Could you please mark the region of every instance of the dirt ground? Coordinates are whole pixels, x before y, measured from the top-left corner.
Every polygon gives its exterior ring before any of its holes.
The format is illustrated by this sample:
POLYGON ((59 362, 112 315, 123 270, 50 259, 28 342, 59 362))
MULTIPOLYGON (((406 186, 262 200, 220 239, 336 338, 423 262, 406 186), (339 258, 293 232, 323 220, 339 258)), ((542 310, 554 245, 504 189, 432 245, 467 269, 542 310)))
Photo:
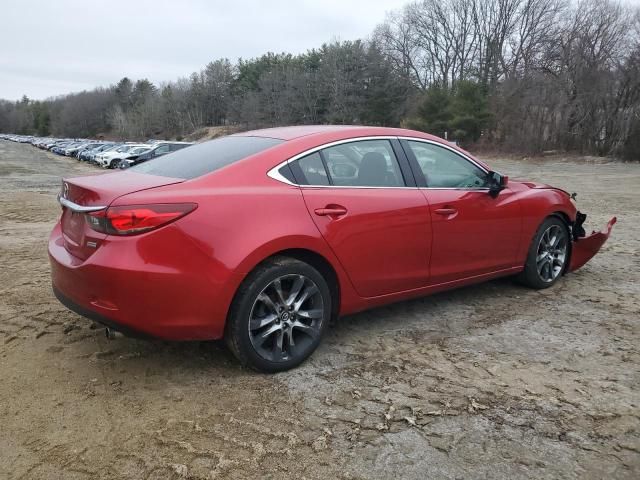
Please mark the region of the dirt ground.
POLYGON ((620 219, 609 242, 592 262, 546 291, 527 290, 505 279, 395 305, 341 319, 309 362, 294 371, 270 376, 243 370, 219 342, 181 344, 105 338, 103 330, 63 308, 51 294, 46 245, 48 234, 61 212, 55 200, 61 177, 96 172, 95 168, 23 145, 0 141, 0 478, 19 479, 195 478, 450 479, 488 478, 639 479, 640 470, 640 165, 589 159, 490 159, 494 168, 512 176, 545 181, 578 193, 579 207, 590 214, 586 229, 602 227, 614 213, 620 219))

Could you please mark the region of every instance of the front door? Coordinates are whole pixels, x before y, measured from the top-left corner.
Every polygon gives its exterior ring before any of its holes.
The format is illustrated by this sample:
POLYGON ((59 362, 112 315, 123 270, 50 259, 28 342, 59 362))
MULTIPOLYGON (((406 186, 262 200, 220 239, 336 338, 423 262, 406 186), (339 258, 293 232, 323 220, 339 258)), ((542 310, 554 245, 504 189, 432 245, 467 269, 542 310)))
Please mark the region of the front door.
POLYGON ((489 195, 485 171, 478 165, 454 151, 432 143, 410 140, 403 142, 411 161, 419 168, 419 174, 423 175, 425 184, 421 189, 427 200, 431 210, 433 237, 430 266, 431 284, 437 284, 494 272, 513 267, 516 261, 522 227, 520 207, 513 193, 507 187, 495 197, 489 195))

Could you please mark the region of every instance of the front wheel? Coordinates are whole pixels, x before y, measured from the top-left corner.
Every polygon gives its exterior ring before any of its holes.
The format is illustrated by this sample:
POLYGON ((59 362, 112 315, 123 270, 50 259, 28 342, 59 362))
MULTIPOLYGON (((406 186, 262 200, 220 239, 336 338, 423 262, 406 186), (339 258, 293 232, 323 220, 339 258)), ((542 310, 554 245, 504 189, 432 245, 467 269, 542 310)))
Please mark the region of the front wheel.
POLYGON ((263 263, 244 280, 234 299, 227 323, 225 339, 230 349, 241 363, 257 370, 267 372, 276 372, 290 369, 298 365, 311 355, 318 346, 330 320, 332 308, 332 301, 329 289, 325 279, 317 270, 308 264, 292 258, 284 257, 276 257, 263 263))
POLYGON ((519 275, 518 280, 525 285, 537 289, 547 288, 555 284, 565 270, 568 257, 570 240, 568 228, 562 220, 556 217, 549 217, 541 224, 536 233, 529 249, 524 271, 519 275))

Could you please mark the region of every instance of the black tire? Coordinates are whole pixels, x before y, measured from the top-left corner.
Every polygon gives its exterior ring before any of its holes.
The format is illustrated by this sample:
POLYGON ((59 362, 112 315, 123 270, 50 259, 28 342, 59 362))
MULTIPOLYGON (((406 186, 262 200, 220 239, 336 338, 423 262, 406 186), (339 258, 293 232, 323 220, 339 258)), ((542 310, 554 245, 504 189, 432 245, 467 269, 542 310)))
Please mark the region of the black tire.
POLYGON ((317 270, 308 264, 290 257, 278 256, 265 261, 249 274, 237 291, 231 306, 225 330, 225 340, 230 350, 242 364, 259 371, 271 373, 288 370, 297 366, 309 357, 319 345, 331 319, 332 300, 329 288, 325 279, 317 270), (277 281, 283 298, 290 299, 295 290, 294 281, 303 282, 294 299, 301 299, 307 289, 313 292, 297 307, 295 312, 286 312, 299 303, 294 301, 292 307, 277 300, 278 295, 274 285, 277 281), (263 326, 258 314, 259 309, 264 312, 263 320, 274 316, 278 319, 263 326), (266 294, 271 300, 276 299, 271 310, 269 303, 262 300, 266 294), (261 346, 255 346, 263 338, 267 338, 261 346), (309 314, 309 318, 296 316, 304 313, 309 314), (321 317, 311 319, 311 312, 321 317), (276 313, 278 308, 283 308, 285 312, 276 313), (273 356, 267 359, 270 350, 273 356), (288 348, 289 352, 282 353, 288 348))
POLYGON ((555 216, 551 216, 546 219, 538 228, 529 248, 524 270, 517 277, 518 282, 531 288, 538 289, 544 289, 553 286, 559 279, 566 269, 569 260, 570 246, 570 236, 568 228, 565 222, 561 219, 555 216), (544 247, 541 246, 541 241, 546 231, 550 231, 562 232, 565 240, 564 247, 564 254, 560 265, 559 255, 550 258, 546 263, 545 274, 541 273, 538 268, 540 264, 538 260, 541 250, 544 254, 544 247), (554 274, 553 269, 557 270, 554 274))

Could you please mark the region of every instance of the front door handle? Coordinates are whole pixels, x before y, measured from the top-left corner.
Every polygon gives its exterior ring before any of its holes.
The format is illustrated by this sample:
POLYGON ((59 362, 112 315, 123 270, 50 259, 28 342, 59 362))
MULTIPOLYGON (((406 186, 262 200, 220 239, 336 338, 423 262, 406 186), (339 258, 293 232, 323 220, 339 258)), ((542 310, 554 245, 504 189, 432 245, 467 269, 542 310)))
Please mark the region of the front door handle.
POLYGON ((328 205, 323 208, 318 208, 314 210, 315 214, 319 216, 339 217, 344 215, 347 213, 347 209, 345 207, 338 205, 328 205))
POLYGON ((441 215, 446 216, 455 215, 458 211, 457 209, 448 207, 446 208, 440 208, 435 210, 435 213, 441 215))

